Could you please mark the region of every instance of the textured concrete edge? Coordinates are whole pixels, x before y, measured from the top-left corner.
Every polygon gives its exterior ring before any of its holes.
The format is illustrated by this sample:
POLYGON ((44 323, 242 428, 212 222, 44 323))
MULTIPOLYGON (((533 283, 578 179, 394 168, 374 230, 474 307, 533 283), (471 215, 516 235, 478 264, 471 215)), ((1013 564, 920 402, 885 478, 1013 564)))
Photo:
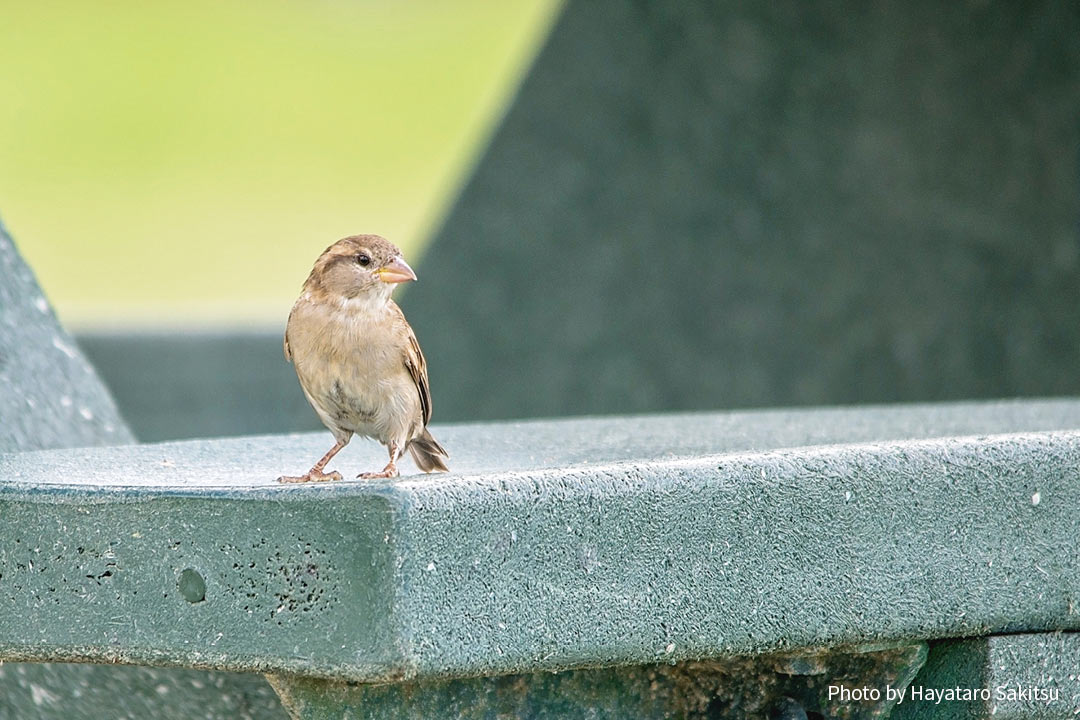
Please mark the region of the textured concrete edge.
MULTIPOLYGON (((635 491, 633 483, 611 483, 611 477, 627 470, 648 470, 652 476, 663 477, 664 471, 711 470, 717 480, 722 469, 774 458, 872 457, 914 449, 924 453, 942 452, 944 460, 955 446, 1023 444, 1030 441, 1045 444, 1080 442, 1080 427, 1027 431, 984 432, 897 439, 793 444, 775 448, 736 450, 662 458, 633 458, 607 461, 557 464, 519 470, 511 468, 443 474, 414 474, 388 480, 327 482, 293 485, 268 481, 251 485, 201 483, 188 485, 182 481, 166 484, 94 484, 86 482, 62 482, 36 483, 3 477, 6 463, 70 453, 71 449, 0 453, 0 497, 26 502, 87 504, 143 501, 160 498, 177 498, 225 500, 266 500, 297 502, 364 496, 382 496, 400 508, 448 501, 464 506, 470 502, 459 493, 476 491, 481 498, 491 489, 531 486, 544 482, 569 483, 587 489, 591 486, 600 493, 635 491)), ((109 446, 102 449, 123 452, 129 448, 167 447, 196 442, 213 445, 215 440, 202 439, 163 443, 109 446)), ((272 441, 276 438, 323 437, 325 433, 250 436, 250 439, 272 441)), ((225 438, 224 443, 249 438, 225 438)), ((495 427, 502 423, 492 422, 481 425, 495 427)), ((682 415, 677 419, 692 419, 693 415, 682 415)), ((213 471, 228 472, 219 466, 213 471)), ((469 428, 475 425, 453 426, 469 428)))
POLYGON ((172 651, 160 651, 144 648, 107 650, 96 646, 76 647, 53 646, 40 648, 0 643, 0 663, 64 663, 137 666, 258 674, 269 677, 271 673, 308 678, 330 682, 353 682, 386 683, 403 681, 405 675, 399 671, 381 664, 313 663, 306 661, 291 661, 287 658, 275 658, 269 661, 260 658, 254 654, 248 657, 234 653, 200 653, 198 657, 180 655, 172 651))
MULTIPOLYGON (((1027 463, 1035 455, 1043 464, 1034 470, 1050 476, 1076 475, 1080 432, 1048 432, 805 448, 574 468, 451 478, 442 483, 408 480, 373 488, 358 485, 327 488, 317 496, 327 510, 334 502, 357 494, 391 496, 394 578, 389 648, 401 664, 396 668, 345 661, 341 656, 322 663, 277 652, 257 654, 221 653, 196 645, 182 654, 143 646, 122 630, 112 642, 100 645, 0 643, 0 656, 6 659, 117 662, 293 674, 352 681, 383 681, 419 677, 448 677, 656 662, 658 657, 630 646, 601 646, 544 657, 543 649, 524 641, 511 656, 496 664, 473 657, 434 654, 423 649, 431 622, 446 622, 445 608, 424 606, 424 572, 416 572, 417 543, 425 538, 416 532, 425 512, 436 511, 444 521, 468 520, 469 513, 507 493, 526 503, 539 496, 555 506, 556 518, 562 501, 587 496, 607 498, 632 496, 644 490, 701 484, 714 487, 750 490, 757 484, 800 483, 797 471, 821 474, 859 467, 872 468, 883 458, 912 464, 899 470, 917 482, 921 466, 961 459, 974 464, 996 452, 999 472, 1008 462, 1027 463), (846 464, 829 464, 838 457, 846 464), (1032 453, 1016 452, 1026 446, 1032 453)), ((878 619, 871 617, 871 622, 839 633, 791 635, 791 624, 773 627, 773 634, 749 641, 717 636, 707 646, 681 645, 671 661, 760 654, 806 647, 841 645, 871 641, 911 640, 970 634, 972 629, 1019 629, 1012 624, 1030 622, 1030 618, 973 618, 961 625, 910 624, 898 627, 874 626, 878 619)), ((97 495, 101 503, 127 504, 132 498, 184 500, 185 494, 164 493, 154 488, 90 491, 82 489, 83 500, 97 495)), ((1050 605, 1031 605, 1042 629, 1080 626, 1050 605)), ((32 488, 6 489, 27 499, 68 502, 72 493, 50 491, 38 496, 32 488)), ((262 499, 285 500, 278 491, 257 490, 262 499)), ((890 479, 870 473, 861 479, 872 486, 890 479)), ((223 499, 219 491, 201 494, 204 502, 223 499)), ((303 506, 304 498, 293 492, 288 499, 303 506)))
POLYGON ((295 676, 267 676, 270 683, 295 720, 323 720, 359 716, 374 718, 485 717, 589 717, 597 720, 633 717, 648 720, 690 717, 744 717, 773 716, 781 707, 794 707, 829 717, 883 717, 895 701, 884 695, 876 702, 854 704, 829 692, 831 685, 907 687, 924 663, 928 652, 925 642, 803 650, 794 653, 667 664, 606 667, 467 678, 425 678, 390 684, 328 682, 295 676))
MULTIPOLYGON (((1032 441, 1049 447, 1058 444, 1072 446, 1080 443, 1080 428, 1044 431, 970 434, 899 440, 801 445, 774 449, 737 451, 655 460, 647 459, 578 464, 525 470, 511 469, 453 476, 447 481, 433 481, 430 475, 409 476, 379 487, 401 497, 405 509, 418 504, 433 506, 444 502, 466 504, 456 492, 461 490, 482 492, 494 488, 533 487, 542 482, 555 480, 570 481, 574 487, 606 493, 612 492, 631 493, 638 489, 633 482, 616 483, 611 480, 625 470, 649 471, 650 477, 663 478, 665 470, 681 473, 685 471, 711 471, 712 478, 700 477, 711 482, 722 480, 724 469, 760 463, 763 459, 804 458, 825 460, 840 457, 850 460, 862 456, 869 457, 914 451, 924 454, 940 453, 943 460, 949 460, 951 452, 958 447, 1021 445, 1032 441)), ((634 472, 634 480, 640 479, 642 472, 634 472)))
POLYGON ((0 549, 0 660, 143 665, 263 673, 271 670, 328 678, 398 679, 402 663, 393 628, 393 513, 385 496, 374 494, 327 503, 243 498, 160 496, 131 501, 129 493, 116 493, 116 502, 77 503, 68 493, 58 492, 59 502, 19 502, 19 493, 0 493, 5 543, 0 549), (197 591, 185 590, 185 574, 195 579, 197 591))
MULTIPOLYGON (((1061 514, 1080 504, 1080 431, 1060 431, 934 438, 910 441, 818 446, 657 461, 587 465, 553 471, 504 472, 439 484, 405 481, 398 485, 404 495, 400 569, 410 582, 397 604, 403 624, 407 677, 454 677, 759 655, 809 647, 845 646, 979 635, 983 633, 1080 629, 1080 615, 1071 610, 1080 576, 1066 552, 1076 536, 1061 514), (831 617, 823 624, 802 624, 787 613, 798 607, 791 603, 769 618, 768 632, 744 634, 735 622, 707 640, 685 634, 675 642, 649 640, 648 623, 663 623, 663 616, 625 617, 614 644, 595 627, 584 629, 585 642, 560 644, 533 637, 524 641, 499 627, 470 628, 455 638, 450 617, 498 615, 497 602, 487 603, 506 584, 496 573, 466 585, 479 558, 453 558, 448 564, 451 581, 438 580, 444 569, 429 558, 464 537, 476 537, 492 529, 474 518, 486 512, 512 525, 523 515, 537 515, 535 504, 616 503, 675 495, 688 487, 723 498, 722 507, 739 514, 743 498, 762 508, 785 496, 798 518, 799 510, 822 500, 813 494, 825 490, 842 505, 853 495, 842 490, 849 483, 861 508, 843 518, 828 508, 819 521, 839 523, 885 555, 896 551, 909 566, 927 557, 948 558, 960 575, 971 566, 975 579, 934 578, 934 608, 914 601, 910 576, 892 575, 884 564, 852 589, 877 596, 880 615, 867 614, 854 597, 819 609, 831 617), (931 533, 920 536, 921 549, 886 529, 887 501, 930 490, 946 503, 923 511, 931 533), (939 534, 976 507, 986 511, 976 536, 975 555, 939 534), (998 523, 1014 523, 1014 514, 1037 510, 1041 514, 1012 528, 1021 542, 1011 556, 994 550, 998 523), (1057 551, 1049 573, 1034 561, 1025 580, 1009 579, 1014 565, 1030 562, 1033 549, 1057 551), (888 594, 906 591, 906 613, 894 617, 888 594), (979 583, 991 590, 994 600, 973 602, 979 583), (976 554, 989 551, 989 565, 976 568, 976 554)), ((530 621, 555 628, 576 616, 586 617, 584 588, 561 585, 562 604, 528 607, 530 621)), ((786 570, 796 575, 815 561, 819 549, 811 546, 775 547, 750 563, 796 553, 786 570)), ((727 613, 740 606, 735 585, 693 589, 713 603, 726 593, 727 613)), ((515 549, 518 556, 548 552, 550 536, 515 549)), ((619 521, 632 523, 657 512, 656 506, 637 507, 633 514, 617 515, 619 521)), ((553 584, 550 564, 525 575, 553 584)), ((560 529, 562 510, 556 510, 545 530, 560 529)), ((686 537, 682 549, 692 553, 694 540, 686 537)), ((624 555, 624 571, 635 559, 624 555)), ((813 595, 798 599, 813 605, 813 595)), ((709 622, 709 612, 694 619, 709 622)))

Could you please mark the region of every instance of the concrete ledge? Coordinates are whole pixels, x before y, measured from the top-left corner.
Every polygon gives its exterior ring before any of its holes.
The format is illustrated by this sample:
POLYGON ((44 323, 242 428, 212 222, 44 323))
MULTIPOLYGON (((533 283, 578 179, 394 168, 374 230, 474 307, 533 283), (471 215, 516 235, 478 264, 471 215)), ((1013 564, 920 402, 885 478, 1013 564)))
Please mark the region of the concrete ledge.
POLYGON ((597 720, 669 720, 673 718, 841 718, 859 720, 886 717, 895 702, 883 694, 877 699, 852 704, 830 693, 830 685, 905 688, 926 659, 926 645, 919 643, 892 647, 844 648, 825 652, 707 661, 461 679, 417 681, 377 685, 335 683, 307 678, 271 677, 270 681, 295 720, 333 720, 356 717, 380 720, 440 718, 515 718, 532 720, 574 718, 597 720))
MULTIPOLYGON (((360 681, 516 673, 605 665, 664 663, 831 646, 1079 627, 1080 570, 1075 552, 1080 514, 1080 413, 1080 401, 1053 401, 691 415, 443 427, 435 431, 454 457, 454 475, 406 477, 391 483, 346 482, 318 487, 280 487, 272 480, 280 471, 304 469, 328 444, 321 434, 0 455, 0 659, 118 662, 245 670, 360 681)), ((350 475, 381 463, 381 449, 357 442, 335 464, 350 475)))

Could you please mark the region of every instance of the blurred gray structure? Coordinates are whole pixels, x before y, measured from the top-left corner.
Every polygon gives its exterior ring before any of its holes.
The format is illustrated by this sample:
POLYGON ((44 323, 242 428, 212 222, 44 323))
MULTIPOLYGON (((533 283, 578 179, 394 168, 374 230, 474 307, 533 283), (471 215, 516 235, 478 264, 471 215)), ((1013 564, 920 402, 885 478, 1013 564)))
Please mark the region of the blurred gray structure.
MULTIPOLYGON (((402 302, 428 354, 437 421, 758 406, 913 401, 1080 393, 1080 323, 1075 322, 1080 304, 1080 6, 1075 3, 794 2, 571 0, 459 199, 419 267, 420 282, 406 290, 402 302)), ((266 334, 81 338, 141 438, 155 439, 319 428, 280 352, 280 332, 266 334), (239 352, 244 363, 222 362, 239 352)))
POLYGON ((753 406, 883 402, 1080 393, 1080 169, 1080 4, 1056 2, 755 2, 571 1, 473 176, 421 265, 419 281, 403 302, 428 354, 437 418, 494 418, 753 406))
POLYGON ((283 355, 282 344, 285 320, 283 316, 281 331, 103 332, 83 334, 77 340, 111 390, 119 406, 141 441, 318 430, 323 428, 302 393, 294 371, 283 355))

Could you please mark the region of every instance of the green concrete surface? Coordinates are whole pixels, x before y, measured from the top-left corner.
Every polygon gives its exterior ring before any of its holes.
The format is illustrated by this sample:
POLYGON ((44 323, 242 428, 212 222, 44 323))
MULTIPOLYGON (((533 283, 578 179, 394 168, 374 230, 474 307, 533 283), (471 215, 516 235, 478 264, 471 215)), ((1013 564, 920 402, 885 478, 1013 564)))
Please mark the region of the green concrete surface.
POLYGON ((456 718, 462 720, 496 720, 508 718, 527 720, 563 720, 571 717, 595 720, 711 720, 767 717, 771 720, 795 720, 809 716, 857 720, 883 717, 893 704, 884 695, 876 701, 852 702, 830 694, 829 687, 841 683, 851 687, 906 687, 926 658, 926 647, 922 643, 894 646, 728 660, 724 662, 699 662, 516 675, 472 679, 423 681, 380 685, 354 685, 288 677, 270 678, 296 720, 395 720, 437 718, 456 718))
POLYGON ((1080 715, 1080 634, 1055 632, 984 637, 942 642, 935 644, 924 667, 911 684, 908 700, 897 707, 892 716, 895 720, 1069 720, 1080 715), (941 702, 928 690, 945 691, 980 690, 980 695, 969 698, 956 694, 957 700, 943 694, 941 702), (916 688, 921 689, 917 700, 909 695, 916 688))
MULTIPOLYGON (((901 407, 707 414, 434 427, 455 473, 378 482, 351 481, 310 487, 279 486, 275 476, 307 467, 329 441, 325 433, 0 455, 0 511, 5 519, 0 559, 0 658, 169 664, 365 681, 518 673, 592 666, 686 661, 825 646, 1080 627, 1072 606, 1080 585, 1075 549, 1080 495, 1080 400, 1061 400, 901 407), (193 593, 184 573, 198 573, 206 590, 193 593)), ((349 476, 382 463, 382 448, 358 440, 332 464, 349 476)))
MULTIPOLYGON (((134 438, 102 384, 72 338, 61 328, 30 270, 20 258, 10 237, 0 224, 0 451, 6 452, 131 442, 134 438)), ((118 720, 152 718, 159 720, 281 720, 286 714, 266 681, 259 676, 191 670, 42 663, 0 663, 0 720, 118 720)), ((20 587, 7 565, 0 573, 0 594, 16 593, 20 587)), ((8 543, 13 539, 0 530, 0 542, 8 543)), ((17 615, 8 620, 16 624, 26 619, 17 615)))

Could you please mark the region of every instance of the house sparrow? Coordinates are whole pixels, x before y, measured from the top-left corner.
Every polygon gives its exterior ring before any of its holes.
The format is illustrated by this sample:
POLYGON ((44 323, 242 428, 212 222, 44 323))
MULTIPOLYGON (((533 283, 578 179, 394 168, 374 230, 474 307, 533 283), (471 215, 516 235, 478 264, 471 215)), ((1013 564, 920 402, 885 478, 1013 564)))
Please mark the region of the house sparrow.
POLYGON ((407 449, 419 469, 426 472, 447 470, 447 453, 425 428, 431 416, 431 401, 425 360, 414 333, 390 293, 400 283, 415 280, 416 275, 402 257, 399 249, 379 235, 359 235, 341 239, 322 252, 289 315, 284 342, 285 358, 293 363, 305 396, 322 421, 333 434, 337 442, 304 476, 280 476, 277 481, 295 483, 341 479, 340 472, 323 472, 328 462, 348 443, 354 433, 376 439, 389 449, 389 462, 381 472, 362 473, 359 478, 388 478, 398 476, 396 462, 407 449))

